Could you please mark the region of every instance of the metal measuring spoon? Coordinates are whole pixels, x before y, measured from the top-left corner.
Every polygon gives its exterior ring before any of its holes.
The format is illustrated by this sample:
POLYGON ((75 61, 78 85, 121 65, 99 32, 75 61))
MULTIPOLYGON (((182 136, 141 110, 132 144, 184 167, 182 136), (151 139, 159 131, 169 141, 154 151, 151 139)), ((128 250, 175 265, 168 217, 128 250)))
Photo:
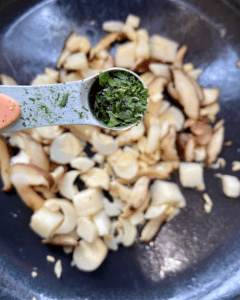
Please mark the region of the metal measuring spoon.
MULTIPOLYGON (((56 84, 41 86, 0 86, 0 100, 3 93, 2 98, 9 105, 5 108, 13 118, 7 122, 7 116, 1 120, 0 134, 30 128, 55 125, 73 125, 71 124, 92 125, 110 129, 92 115, 89 103, 89 92, 92 86, 99 74, 83 80, 68 83, 56 84), (21 108, 21 113, 19 108, 17 104, 19 104, 21 108), (6 97, 4 98, 5 95, 12 97, 10 98, 6 97), (5 120, 8 125, 4 125, 5 120), (63 103, 67 101, 65 106, 63 103), (63 106, 59 106, 60 102, 63 106), (14 112, 16 118, 14 120, 14 112)), ((128 72, 135 76, 143 85, 146 89, 146 85, 138 75, 131 71, 123 68, 109 68, 103 72, 120 71, 128 72)), ((128 129, 134 125, 134 124, 127 127, 114 127, 111 129, 122 130, 128 129)), ((0 101, 0 111, 2 106, 3 107, 0 101)))

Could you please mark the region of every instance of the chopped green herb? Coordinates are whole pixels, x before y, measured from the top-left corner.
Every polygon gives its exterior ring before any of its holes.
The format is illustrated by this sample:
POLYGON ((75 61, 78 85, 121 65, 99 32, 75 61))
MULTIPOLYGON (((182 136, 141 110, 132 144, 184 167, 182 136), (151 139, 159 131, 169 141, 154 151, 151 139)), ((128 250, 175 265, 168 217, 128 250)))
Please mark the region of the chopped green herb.
POLYGON ((54 93, 54 90, 52 89, 50 89, 50 92, 54 93))
POLYGON ((29 98, 29 100, 31 100, 34 104, 36 100, 37 99, 32 98, 29 98))
POLYGON ((55 103, 59 100, 60 94, 61 93, 58 93, 56 98, 55 99, 55 103))
POLYGON ((67 94, 64 94, 60 103, 59 102, 59 107, 63 108, 64 107, 66 106, 68 100, 69 94, 70 93, 65 93, 67 94))
POLYGON ((31 119, 37 123, 37 120, 34 118, 31 119))
POLYGON ((98 78, 93 85, 90 92, 90 106, 94 116, 98 119, 105 125, 109 127, 126 127, 136 123, 139 123, 147 111, 147 105, 148 91, 139 80, 128 72, 116 71, 112 72, 101 72, 98 78))
POLYGON ((50 109, 45 105, 44 104, 40 104, 38 107, 42 110, 47 114, 49 115, 52 113, 48 110, 50 109))
POLYGON ((23 105, 23 106, 27 104, 24 100, 23 105))
POLYGON ((82 106, 83 109, 88 112, 89 110, 84 106, 82 106))
POLYGON ((78 112, 75 108, 74 111, 74 112, 78 113, 80 119, 83 119, 84 117, 83 113, 82 112, 78 112))

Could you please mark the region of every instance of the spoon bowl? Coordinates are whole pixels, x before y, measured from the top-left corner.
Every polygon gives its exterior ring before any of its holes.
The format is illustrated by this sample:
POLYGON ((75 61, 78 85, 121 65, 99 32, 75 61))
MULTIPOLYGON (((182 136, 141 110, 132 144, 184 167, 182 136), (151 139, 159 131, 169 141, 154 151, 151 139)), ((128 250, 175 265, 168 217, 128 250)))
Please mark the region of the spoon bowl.
MULTIPOLYGON (((21 108, 21 112, 18 118, 14 122, 0 130, 0 134, 24 129, 46 126, 57 125, 92 125, 104 128, 119 130, 125 130, 130 128, 136 124, 125 127, 108 127, 95 117, 92 112, 89 103, 89 93, 92 86, 99 74, 97 74, 84 80, 74 82, 48 85, 34 86, 0 86, 0 93, 15 99, 21 108)), ((120 71, 128 72, 135 76, 143 85, 146 89, 146 85, 140 77, 132 71, 122 68, 111 68, 104 71, 105 72, 120 71)))

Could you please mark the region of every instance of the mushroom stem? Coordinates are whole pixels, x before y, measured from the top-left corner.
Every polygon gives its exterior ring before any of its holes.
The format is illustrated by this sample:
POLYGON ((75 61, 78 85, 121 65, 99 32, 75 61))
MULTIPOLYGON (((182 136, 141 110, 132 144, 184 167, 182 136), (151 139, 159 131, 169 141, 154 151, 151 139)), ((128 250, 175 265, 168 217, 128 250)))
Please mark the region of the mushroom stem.
POLYGON ((12 187, 9 174, 7 171, 7 170, 10 166, 10 157, 7 145, 3 138, 0 137, 0 166, 1 176, 3 183, 3 191, 9 191, 12 187))

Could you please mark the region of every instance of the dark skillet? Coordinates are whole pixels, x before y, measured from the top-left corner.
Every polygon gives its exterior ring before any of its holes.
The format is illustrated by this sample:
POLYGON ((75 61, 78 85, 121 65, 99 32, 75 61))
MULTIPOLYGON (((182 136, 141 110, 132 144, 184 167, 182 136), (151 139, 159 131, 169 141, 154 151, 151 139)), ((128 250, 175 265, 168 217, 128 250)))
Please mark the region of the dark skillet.
MULTIPOLYGON (((127 250, 122 248, 116 253, 110 253, 101 267, 93 273, 83 273, 70 266, 70 258, 52 248, 40 244, 40 239, 27 227, 31 213, 14 193, 7 195, 0 191, 0 300, 10 300, 53 299, 60 300, 148 299, 231 300, 237 299, 240 294, 240 200, 227 199, 222 193, 219 179, 213 177, 214 171, 208 170, 205 176, 207 191, 214 202, 212 214, 208 215, 203 210, 203 202, 201 194, 190 190, 182 190, 187 200, 187 206, 173 221, 162 228, 153 245, 137 244, 127 250), (57 280, 53 272, 53 265, 45 260, 48 253, 63 261, 63 272, 61 280, 57 280), (34 279, 30 276, 35 266, 39 276, 34 279)), ((199 81, 204 86, 219 86, 222 91, 220 101, 222 109, 219 117, 226 119, 226 140, 233 140, 233 146, 224 148, 222 155, 227 161, 227 165, 221 172, 231 174, 231 161, 240 159, 239 121, 240 113, 240 70, 235 66, 240 57, 240 1, 201 0, 184 1, 164 0, 131 1, 117 0, 81 0, 40 1, 36 0, 1 0, 0 7, 0 72, 13 76, 21 84, 28 84, 35 75, 42 72, 46 66, 53 67, 62 48, 65 39, 72 30, 88 36, 93 44, 104 35, 101 25, 104 20, 115 19, 125 20, 128 13, 133 13, 141 17, 141 27, 145 27, 152 33, 160 33, 188 46, 189 50, 186 60, 205 70, 199 81), (91 25, 90 20, 96 20, 95 25, 91 25)), ((173 179, 178 182, 178 176, 174 175, 173 179)))

